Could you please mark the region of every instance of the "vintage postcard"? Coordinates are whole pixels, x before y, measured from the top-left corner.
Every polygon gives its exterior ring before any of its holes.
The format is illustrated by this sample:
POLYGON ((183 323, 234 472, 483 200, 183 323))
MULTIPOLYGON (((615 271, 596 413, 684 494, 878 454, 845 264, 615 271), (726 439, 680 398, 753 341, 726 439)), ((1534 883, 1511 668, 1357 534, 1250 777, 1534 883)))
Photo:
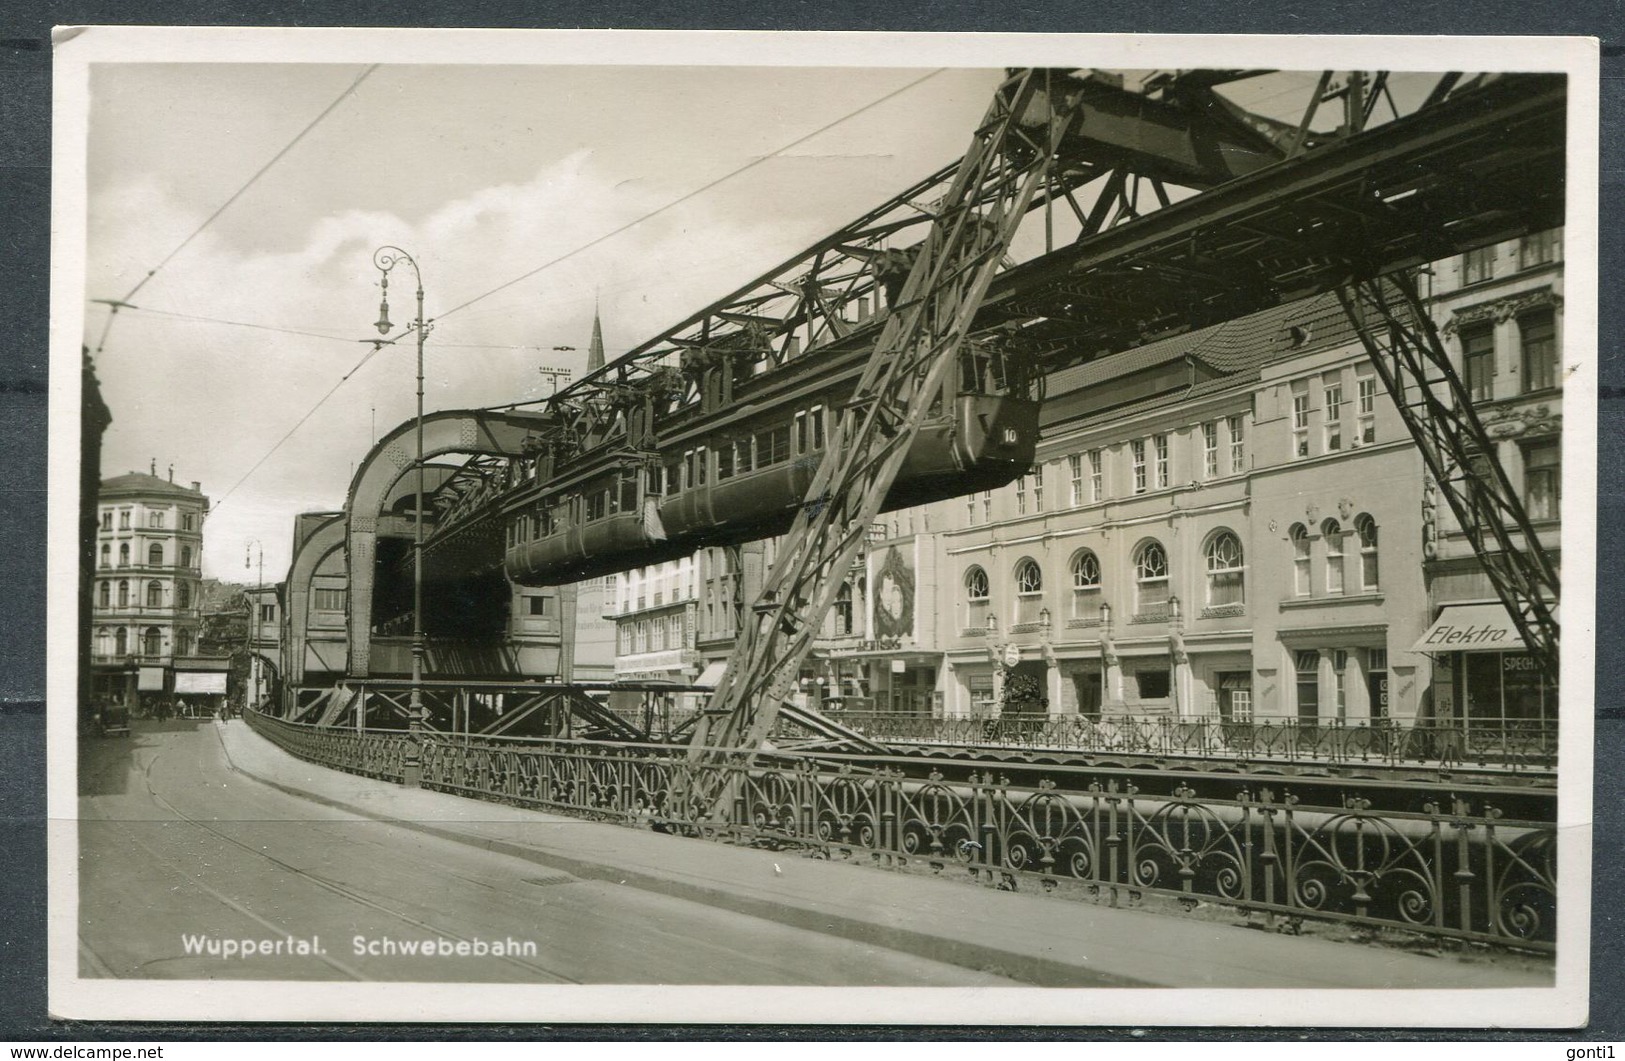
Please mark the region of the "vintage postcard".
POLYGON ((256 30, 66 27, 56 34, 50 538, 51 1012, 104 1019, 1564 1026, 1585 1020, 1588 965, 1597 351, 1597 45, 1573 39, 256 30))

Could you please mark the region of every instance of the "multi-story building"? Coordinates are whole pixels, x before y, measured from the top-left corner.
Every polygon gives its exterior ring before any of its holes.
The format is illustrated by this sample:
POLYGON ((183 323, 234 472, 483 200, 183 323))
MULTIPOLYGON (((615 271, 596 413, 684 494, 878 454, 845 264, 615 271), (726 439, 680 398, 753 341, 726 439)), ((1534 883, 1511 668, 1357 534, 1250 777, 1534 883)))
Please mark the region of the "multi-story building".
POLYGON ((158 476, 132 472, 102 481, 99 491, 91 654, 93 693, 135 702, 140 696, 212 691, 218 667, 201 666, 196 658, 199 632, 202 529, 210 504, 195 481, 188 487, 158 476), (186 676, 177 683, 177 671, 186 676))
POLYGON ((257 705, 266 700, 274 700, 279 683, 278 666, 281 657, 282 623, 281 585, 258 585, 244 590, 248 608, 247 640, 248 666, 244 698, 249 705, 257 705))

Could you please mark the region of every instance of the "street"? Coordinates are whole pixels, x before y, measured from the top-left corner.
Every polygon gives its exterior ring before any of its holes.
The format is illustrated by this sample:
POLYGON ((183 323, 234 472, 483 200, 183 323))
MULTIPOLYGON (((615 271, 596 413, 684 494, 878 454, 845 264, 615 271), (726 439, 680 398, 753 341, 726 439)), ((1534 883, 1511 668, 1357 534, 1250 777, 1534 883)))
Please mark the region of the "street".
POLYGON ((999 985, 1010 980, 602 880, 585 879, 384 822, 363 820, 232 771, 216 723, 137 721, 132 737, 93 740, 86 749, 80 784, 80 975, 181 979, 472 981, 537 983, 911 985, 999 985), (407 953, 429 941, 432 954, 407 953))

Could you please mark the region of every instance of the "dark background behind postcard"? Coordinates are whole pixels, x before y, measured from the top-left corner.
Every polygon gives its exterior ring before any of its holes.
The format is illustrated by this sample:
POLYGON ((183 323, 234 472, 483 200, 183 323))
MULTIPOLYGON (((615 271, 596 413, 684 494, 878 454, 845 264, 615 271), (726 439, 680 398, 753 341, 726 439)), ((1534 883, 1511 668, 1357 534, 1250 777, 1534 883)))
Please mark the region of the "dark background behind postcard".
MULTIPOLYGON (((44 668, 50 105, 51 26, 93 24, 292 26, 403 26, 1006 32, 1560 34, 1602 37, 1600 384, 1625 387, 1625 363, 1618 355, 1622 308, 1617 281, 1625 249, 1621 228, 1621 146, 1625 127, 1625 0, 1572 0, 1551 4, 1377 0, 1357 5, 1215 0, 1175 5, 1039 0, 993 4, 957 2, 856 3, 666 2, 657 6, 625 0, 572 0, 544 5, 520 0, 205 3, 144 0, 52 4, 23 1, 0 6, 0 381, 10 393, 9 416, 0 420, 0 558, 0 929, 0 1039, 420 1038, 457 1035, 457 1028, 167 1026, 51 1023, 46 1011, 46 907, 44 801, 44 668)), ((1617 693, 1625 676, 1620 642, 1606 633, 1598 637, 1591 1027, 1576 1032, 1496 1032, 1496 1038, 1594 1041, 1625 1038, 1624 907, 1625 786, 1612 761, 1625 735, 1617 693)), ((671 1038, 728 1036, 776 1039, 868 1037, 963 1038, 951 1029, 500 1028, 481 1026, 463 1033, 484 1038, 671 1038)), ((1625 523, 1620 477, 1625 455, 1624 400, 1602 402, 1598 526, 1611 529, 1625 523)), ((1209 1038, 1475 1039, 1486 1032, 1338 1032, 1336 1007, 1301 1015, 1327 1030, 1279 1033, 1253 1028, 1199 1033, 1209 1038)), ((1598 540, 1598 630, 1617 631, 1625 620, 1620 570, 1625 544, 1606 531, 1598 540)), ((1127 1029, 1004 1029, 979 1032, 977 1037, 1122 1038, 1127 1029)), ((1146 1032, 1146 1039, 1189 1039, 1194 1031, 1146 1032)))

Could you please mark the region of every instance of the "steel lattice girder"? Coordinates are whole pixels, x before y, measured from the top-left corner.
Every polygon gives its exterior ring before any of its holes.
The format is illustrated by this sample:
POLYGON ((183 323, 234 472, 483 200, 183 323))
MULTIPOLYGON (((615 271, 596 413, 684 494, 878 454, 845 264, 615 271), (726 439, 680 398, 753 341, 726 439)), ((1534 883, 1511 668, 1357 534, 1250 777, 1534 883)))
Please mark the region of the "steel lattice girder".
POLYGON ((1559 628, 1555 613, 1559 595, 1559 577, 1501 463, 1494 457, 1494 447, 1408 273, 1398 273, 1386 279, 1359 283, 1338 292, 1343 307, 1454 516, 1528 647, 1551 682, 1557 683, 1559 628))
MULTIPOLYGON (((971 146, 868 361, 856 392, 864 399, 838 421, 830 445, 756 603, 754 621, 745 623, 721 680, 694 735, 690 759, 701 766, 720 766, 737 756, 749 761, 763 744, 797 680, 802 663, 842 583, 836 574, 850 569, 941 383, 1034 193, 1044 184, 1057 144, 1074 115, 1066 112, 1051 114, 1045 127, 1030 135, 1019 123, 1033 99, 1041 74, 1028 70, 1008 80, 1000 89, 971 146)), ((687 794, 690 801, 714 806, 725 797, 718 772, 696 784, 718 783, 708 791, 687 794)))

